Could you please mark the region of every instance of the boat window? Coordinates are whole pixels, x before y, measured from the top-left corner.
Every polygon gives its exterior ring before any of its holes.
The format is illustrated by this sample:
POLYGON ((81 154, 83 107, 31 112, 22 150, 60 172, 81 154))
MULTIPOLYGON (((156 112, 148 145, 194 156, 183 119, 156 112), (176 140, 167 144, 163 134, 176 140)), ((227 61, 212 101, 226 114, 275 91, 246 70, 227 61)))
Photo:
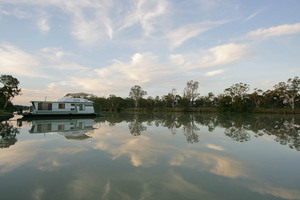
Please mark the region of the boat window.
POLYGON ((58 126, 58 130, 60 131, 64 131, 65 129, 65 125, 63 124, 59 125, 58 126))
POLYGON ((82 104, 77 105, 79 106, 79 111, 83 111, 84 109, 84 105, 82 104))
POLYGON ((59 109, 65 109, 65 104, 63 103, 59 103, 59 109))
POLYGON ((52 103, 41 102, 39 103, 38 104, 38 110, 52 110, 52 103))
POLYGON ((50 124, 37 124, 37 130, 38 132, 42 132, 51 131, 52 127, 52 125, 50 124))
POLYGON ((71 106, 75 106, 75 104, 71 104, 71 106))

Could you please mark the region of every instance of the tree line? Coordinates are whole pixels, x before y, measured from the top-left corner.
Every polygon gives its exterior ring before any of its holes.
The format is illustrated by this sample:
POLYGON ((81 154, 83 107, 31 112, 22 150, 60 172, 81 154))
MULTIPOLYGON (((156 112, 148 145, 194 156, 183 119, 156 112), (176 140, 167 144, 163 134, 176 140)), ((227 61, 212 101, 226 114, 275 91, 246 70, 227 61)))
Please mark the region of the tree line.
POLYGON ((199 90, 199 82, 191 80, 187 82, 181 96, 178 94, 176 89, 172 88, 170 92, 162 96, 151 97, 143 98, 148 94, 138 85, 136 85, 131 88, 129 92, 129 96, 126 98, 119 97, 113 94, 108 97, 98 97, 94 96, 90 97, 90 100, 94 101, 96 110, 113 111, 119 111, 123 109, 134 108, 134 109, 160 111, 160 110, 179 111, 194 111, 201 110, 224 112, 248 112, 261 109, 284 109, 291 110, 293 113, 300 105, 300 93, 299 95, 300 87, 300 80, 298 76, 293 77, 295 78, 290 78, 285 82, 280 82, 274 85, 273 89, 265 91, 255 88, 252 93, 249 93, 251 85, 243 83, 237 83, 225 89, 224 92, 216 96, 210 91, 207 96, 200 96, 199 90))
MULTIPOLYGON (((225 89, 222 93, 216 96, 211 91, 205 96, 200 96, 199 90, 199 83, 192 80, 188 81, 181 96, 174 87, 166 95, 160 96, 143 98, 148 94, 138 85, 133 86, 130 90, 128 98, 123 98, 112 94, 107 97, 99 97, 92 95, 89 99, 95 102, 95 111, 119 111, 129 109, 133 109, 159 111, 163 110, 174 111, 202 111, 207 111, 212 112, 216 111, 221 112, 247 112, 262 109, 281 109, 285 108, 293 112, 300 107, 300 80, 298 76, 293 77, 295 78, 290 78, 285 82, 280 82, 274 85, 273 89, 265 91, 255 88, 252 93, 249 93, 251 85, 243 83, 237 83, 225 89)), ((3 85, 0 89, 0 108, 12 110, 14 108, 11 102, 14 97, 21 94, 21 90, 19 87, 19 80, 10 75, 1 75, 0 81, 3 85)))

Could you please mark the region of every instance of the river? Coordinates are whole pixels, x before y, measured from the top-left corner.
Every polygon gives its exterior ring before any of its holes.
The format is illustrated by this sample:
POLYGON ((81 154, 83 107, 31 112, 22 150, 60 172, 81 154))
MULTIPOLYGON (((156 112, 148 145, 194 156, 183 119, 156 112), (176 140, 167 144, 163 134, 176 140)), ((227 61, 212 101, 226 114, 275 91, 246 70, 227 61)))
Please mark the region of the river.
POLYGON ((121 114, 108 114, 104 117, 92 119, 88 118, 60 119, 45 119, 23 120, 16 117, 1 123, 0 176, 1 199, 123 199, 161 199, 166 200, 187 199, 229 199, 256 199, 300 199, 300 116, 286 115, 233 115, 167 114, 121 114))

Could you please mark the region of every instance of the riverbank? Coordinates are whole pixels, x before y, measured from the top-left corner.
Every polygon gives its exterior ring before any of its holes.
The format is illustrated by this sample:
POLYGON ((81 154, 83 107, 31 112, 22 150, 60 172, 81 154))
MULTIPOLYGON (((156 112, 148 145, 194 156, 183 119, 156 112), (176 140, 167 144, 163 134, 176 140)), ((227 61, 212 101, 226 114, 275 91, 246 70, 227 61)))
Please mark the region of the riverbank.
POLYGON ((0 110, 0 122, 6 120, 7 120, 13 117, 14 115, 13 114, 8 112, 4 112, 3 110, 0 110))
MULTIPOLYGON (((173 108, 175 109, 169 108, 152 108, 154 109, 146 108, 124 108, 116 110, 112 109, 108 110, 105 110, 105 112, 142 112, 140 113, 147 112, 155 112, 174 113, 178 112, 185 113, 237 113, 235 112, 219 112, 217 108, 173 108)), ((266 108, 256 108, 242 113, 265 114, 300 114, 300 109, 296 109, 294 112, 292 109, 284 108, 280 109, 266 108)))

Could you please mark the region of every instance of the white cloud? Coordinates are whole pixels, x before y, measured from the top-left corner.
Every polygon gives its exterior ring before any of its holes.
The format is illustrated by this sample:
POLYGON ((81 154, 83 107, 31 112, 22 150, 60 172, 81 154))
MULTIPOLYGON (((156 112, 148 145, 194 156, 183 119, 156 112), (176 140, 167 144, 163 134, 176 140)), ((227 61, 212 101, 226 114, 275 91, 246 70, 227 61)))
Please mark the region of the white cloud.
POLYGON ((174 55, 170 55, 169 58, 169 59, 171 62, 172 63, 176 65, 180 65, 184 64, 185 60, 183 56, 179 54, 172 54, 174 55))
MULTIPOLYGON (((183 70, 199 69, 215 67, 220 66, 224 66, 244 59, 250 56, 251 54, 250 50, 250 46, 247 44, 240 44, 231 43, 227 44, 221 45, 214 47, 213 47, 203 52, 199 59, 199 55, 196 55, 194 59, 191 59, 191 62, 187 63, 183 70)), ((214 75, 217 73, 222 73, 222 71, 216 71, 205 74, 207 75, 214 75)))
POLYGON ((213 28, 218 25, 220 25, 226 23, 225 21, 207 21, 209 22, 205 22, 190 24, 183 26, 176 30, 169 33, 168 33, 166 37, 170 40, 170 44, 169 45, 171 49, 172 49, 176 48, 180 46, 187 40, 197 36, 202 33, 207 31, 213 28))
POLYGON ((114 64, 104 68, 94 70, 99 76, 102 81, 110 85, 114 84, 115 85, 127 85, 129 86, 133 84, 142 84, 150 81, 155 78, 164 76, 169 73, 168 70, 157 62, 157 57, 150 53, 135 53, 131 58, 130 62, 125 63, 117 60, 115 60, 114 64))
POLYGON ((37 77, 48 78, 53 75, 53 71, 57 71, 68 70, 69 75, 80 74, 84 71, 88 70, 90 68, 63 59, 63 55, 71 55, 68 53, 63 51, 58 48, 44 48, 39 52, 32 53, 28 53, 17 47, 13 45, 6 43, 0 43, 0 73, 7 74, 22 76, 37 77), (71 72, 74 74, 70 74, 71 72), (48 72, 52 71, 51 73, 48 72))
POLYGON ((5 9, 0 6, 0 14, 2 14, 8 16, 13 16, 20 19, 30 18, 31 16, 31 14, 19 8, 5 9))
POLYGON ((35 6, 40 12, 33 12, 29 15, 19 9, 15 9, 14 11, 0 11, 7 15, 14 15, 19 18, 30 17, 37 17, 37 25, 39 29, 43 32, 48 32, 50 29, 47 16, 47 7, 52 7, 57 8, 70 15, 72 23, 71 29, 71 34, 84 45, 89 45, 93 44, 101 39, 106 35, 111 39, 113 35, 113 29, 110 21, 109 14, 109 10, 112 6, 112 1, 94 1, 90 0, 80 1, 60 1, 56 0, 46 1, 35 1, 18 0, 14 1, 6 1, 5 4, 14 4, 17 8, 17 6, 24 5, 35 6))
POLYGON ((262 12, 262 10, 258 10, 260 11, 257 11, 249 16, 243 21, 246 22, 252 19, 258 15, 262 12))
POLYGON ((247 34, 246 33, 246 38, 254 39, 258 39, 260 40, 278 36, 287 35, 297 34, 300 33, 300 23, 295 23, 297 24, 288 24, 277 26, 276 26, 269 28, 266 29, 262 28, 255 31, 252 31, 247 34))
POLYGON ((37 58, 25 52, 17 47, 7 43, 0 43, 0 73, 10 74, 14 75, 31 76, 36 76, 45 77, 45 75, 41 74, 39 71, 39 62, 37 58))
POLYGON ((214 76, 220 74, 221 74, 225 71, 223 70, 214 70, 216 71, 211 71, 206 73, 205 76, 210 77, 210 76, 214 76))
POLYGON ((145 35, 148 36, 152 33, 156 31, 155 26, 155 25, 159 23, 158 18, 164 14, 167 10, 167 8, 168 4, 166 0, 140 0, 132 7, 134 7, 133 11, 132 11, 125 17, 123 23, 122 21, 122 25, 119 30, 121 30, 133 26, 131 25, 140 24, 145 32, 145 35))
POLYGON ((50 27, 48 21, 48 16, 47 18, 46 14, 43 13, 39 18, 37 22, 37 24, 39 28, 41 31, 41 32, 45 33, 49 31, 50 29, 50 27))
POLYGON ((53 47, 44 47, 46 48, 42 48, 41 51, 43 54, 43 56, 49 56, 49 60, 52 56, 52 58, 54 57, 57 58, 55 59, 60 58, 66 55, 72 55, 71 53, 65 52, 60 49, 61 48, 53 47))

